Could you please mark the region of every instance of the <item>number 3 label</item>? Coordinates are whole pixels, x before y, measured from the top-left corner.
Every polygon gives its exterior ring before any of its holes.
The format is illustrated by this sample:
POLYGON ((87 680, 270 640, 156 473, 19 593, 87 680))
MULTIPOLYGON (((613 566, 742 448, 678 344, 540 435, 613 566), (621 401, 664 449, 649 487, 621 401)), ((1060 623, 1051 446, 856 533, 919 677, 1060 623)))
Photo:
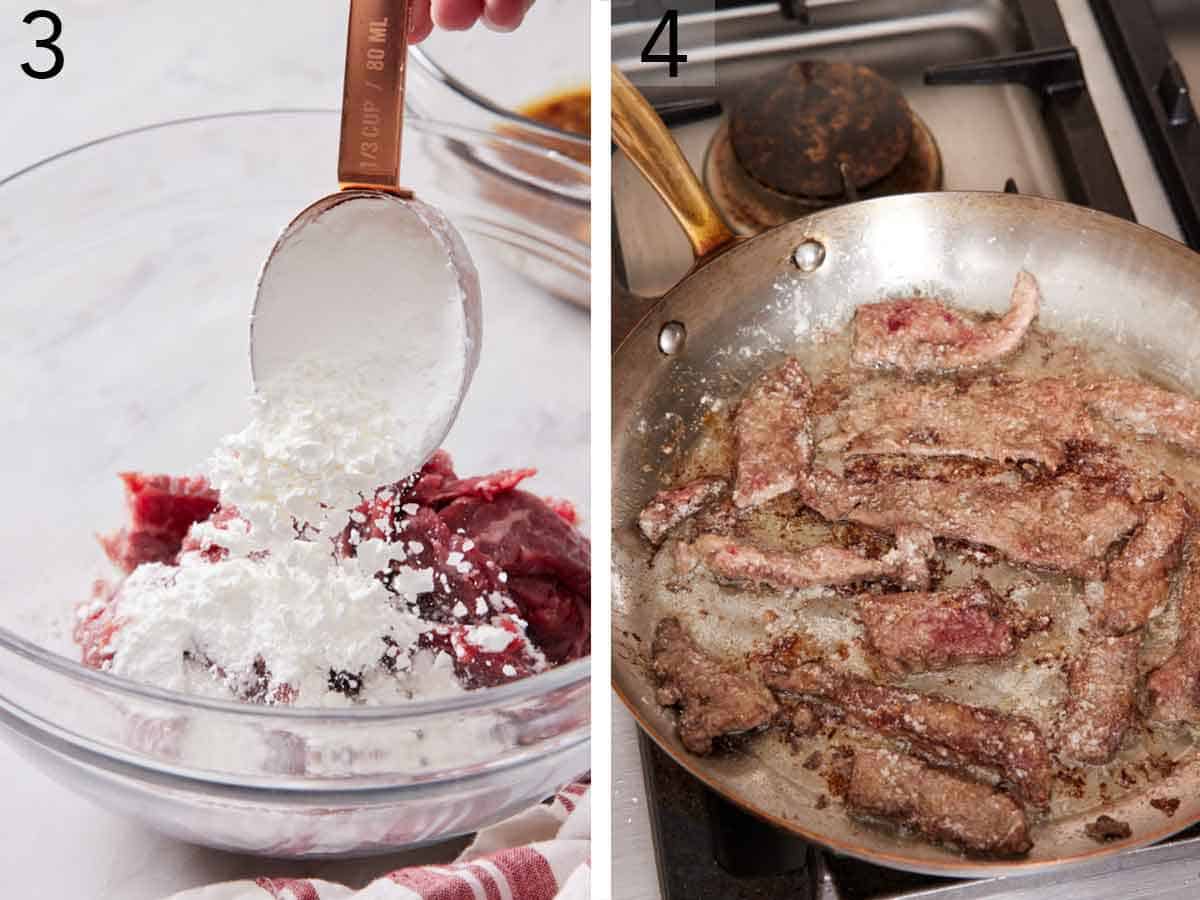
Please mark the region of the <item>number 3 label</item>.
POLYGON ((37 40, 34 44, 39 48, 49 50, 53 57, 53 61, 48 69, 36 69, 28 62, 22 63, 21 68, 27 76, 40 80, 52 78, 61 72, 64 66, 64 54, 56 43, 62 32, 62 21, 56 13, 46 10, 36 10, 27 14, 22 21, 26 24, 32 24, 40 19, 46 19, 50 23, 51 32, 47 37, 37 40))
POLYGON ((676 78, 679 74, 679 63, 687 61, 688 55, 678 53, 678 11, 674 9, 669 9, 664 14, 650 38, 643 49, 641 55, 641 62, 667 62, 669 77, 676 78), (668 33, 668 50, 666 54, 654 52, 654 46, 661 36, 665 29, 668 33))

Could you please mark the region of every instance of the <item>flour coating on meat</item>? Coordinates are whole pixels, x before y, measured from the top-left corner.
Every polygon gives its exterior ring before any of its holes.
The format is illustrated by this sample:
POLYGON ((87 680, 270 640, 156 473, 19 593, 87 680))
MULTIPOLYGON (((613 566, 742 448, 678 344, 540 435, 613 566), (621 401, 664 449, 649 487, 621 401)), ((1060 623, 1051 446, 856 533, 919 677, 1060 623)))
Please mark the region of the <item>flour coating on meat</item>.
POLYGON ((974 853, 1001 856, 1015 856, 1027 853, 1033 847, 1024 810, 1011 797, 992 787, 925 764, 910 756, 883 749, 856 750, 845 799, 846 808, 854 815, 883 819, 914 829, 932 840, 950 843, 974 853))
POLYGON ((813 450, 808 410, 813 397, 812 385, 800 363, 794 358, 788 358, 779 366, 760 377, 745 394, 735 413, 734 430, 737 454, 733 501, 738 509, 756 507, 776 497, 794 490, 802 474, 810 466, 813 450))
POLYGON ((1136 527, 1139 519, 1135 506, 1126 499, 1097 490, 1074 478, 1032 483, 984 481, 949 483, 930 481, 889 481, 876 484, 852 484, 819 467, 806 478, 801 490, 806 503, 830 521, 847 520, 886 531, 909 525, 922 528, 938 536, 994 548, 1014 562, 1087 578, 1102 578, 1105 572, 1105 553, 1111 545, 1136 527))
POLYGON ((1184 571, 1179 590, 1179 633, 1172 653, 1162 665, 1150 674, 1147 680, 1148 720, 1160 723, 1187 723, 1200 726, 1200 535, 1194 532, 1189 536, 1184 556, 1184 571))
POLYGON ((1010 309, 1003 317, 989 321, 976 320, 936 300, 911 298, 861 305, 856 311, 853 321, 852 361, 858 366, 895 369, 908 373, 945 372, 997 362, 1017 350, 1040 310, 1041 299, 1037 281, 1029 272, 1018 273, 1010 298, 1010 309))
POLYGON ((793 666, 772 666, 769 662, 764 674, 768 687, 784 695, 830 704, 849 726, 906 741, 914 753, 940 764, 979 766, 993 771, 1014 785, 1023 801, 1040 808, 1048 805, 1051 795, 1051 765, 1045 741, 1036 724, 1026 718, 957 702, 940 696, 883 685, 855 675, 837 673, 819 663, 803 663, 793 666))
POLYGON ((886 384, 870 383, 852 391, 835 413, 835 432, 820 441, 821 451, 842 451, 846 457, 889 454, 931 457, 951 456, 1003 463, 1031 461, 1053 472, 1066 462, 1068 444, 1091 438, 1094 428, 1080 392, 1063 379, 1051 378, 1033 380, 999 378, 978 380, 964 389, 951 381, 926 384, 886 384))
POLYGON ((1058 731, 1058 752, 1070 759, 1087 764, 1102 764, 1110 761, 1119 748, 1124 734, 1134 720, 1138 673, 1138 656, 1142 641, 1141 631, 1117 637, 1100 635, 1093 637, 1071 664, 1068 677, 1067 705, 1063 721, 1058 731))
POLYGON ((1179 447, 1191 453, 1200 453, 1200 402, 1177 393, 1129 379, 1112 378, 1097 381, 1087 386, 1085 393, 1092 408, 1103 417, 1138 434, 1151 437, 1179 447))
POLYGON ((1146 519, 1112 563, 1104 587, 1104 603, 1100 615, 1100 627, 1104 632, 1114 635, 1124 634, 1144 626, 1153 612, 1167 600, 1170 588, 1170 577, 1180 560, 1180 548, 1190 520, 1190 512, 1185 498, 1176 491, 1159 503, 1149 504, 1146 519))
POLYGON ((695 479, 683 485, 661 491, 646 506, 638 516, 638 525, 643 534, 653 545, 661 543, 668 532, 721 496, 727 488, 726 479, 714 477, 695 479))
POLYGON ((714 738, 757 730, 769 724, 780 709, 772 695, 753 674, 728 668, 699 648, 677 619, 668 618, 658 622, 652 646, 652 665, 659 684, 657 699, 662 706, 679 706, 678 732, 683 745, 694 754, 705 755, 712 752, 714 738))
POLYGON ((867 644, 882 667, 895 675, 941 669, 961 664, 997 661, 1012 655, 1017 645, 1014 617, 1005 609, 1003 600, 982 578, 960 588, 929 593, 912 592, 877 595, 866 594, 857 598, 858 615, 863 622, 867 644))
MULTIPOLYGON (((848 585, 888 578, 900 580, 927 581, 928 571, 920 554, 926 546, 919 537, 908 536, 903 544, 878 559, 872 559, 835 545, 820 545, 796 552, 764 549, 745 542, 713 534, 702 534, 690 543, 680 542, 676 547, 676 572, 684 574, 701 565, 720 580, 765 585, 783 590, 822 586, 848 585)), ((932 550, 931 540, 927 549, 932 550)))

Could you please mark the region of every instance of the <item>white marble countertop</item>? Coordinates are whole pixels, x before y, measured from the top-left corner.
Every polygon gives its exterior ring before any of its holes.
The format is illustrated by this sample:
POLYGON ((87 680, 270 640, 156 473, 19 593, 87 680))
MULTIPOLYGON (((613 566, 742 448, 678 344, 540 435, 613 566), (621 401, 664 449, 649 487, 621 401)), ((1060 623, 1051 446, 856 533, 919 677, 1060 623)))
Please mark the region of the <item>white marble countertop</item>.
MULTIPOLYGON (((252 3, 195 4, 174 0, 48 0, 24 5, 4 3, 0 19, 0 177, 90 140, 149 123, 223 111, 280 107, 335 107, 340 103, 346 4, 321 0, 256 0, 252 3), (29 8, 52 8, 63 20, 64 71, 53 80, 28 79, 18 67, 24 61, 45 65, 32 40, 44 34, 45 23, 27 27, 20 19, 29 8)), ((463 842, 388 857, 320 864, 257 859, 207 850, 162 837, 131 821, 106 812, 57 785, 0 741, 0 791, 6 811, 0 819, 0 858, 4 860, 6 897, 86 897, 92 900, 147 900, 213 881, 267 875, 308 875, 357 885, 401 865, 451 858, 463 842)), ((554 361, 572 360, 571 371, 556 372, 556 390, 544 418, 561 422, 552 445, 558 456, 538 480, 543 492, 574 497, 586 513, 587 472, 588 322, 586 314, 546 298, 546 317, 557 331, 554 361), (562 409, 564 399, 580 409, 562 409)), ((496 322, 490 333, 512 341, 521 330, 511 322, 496 322)), ((504 366, 487 362, 487 345, 483 364, 493 375, 504 366)))

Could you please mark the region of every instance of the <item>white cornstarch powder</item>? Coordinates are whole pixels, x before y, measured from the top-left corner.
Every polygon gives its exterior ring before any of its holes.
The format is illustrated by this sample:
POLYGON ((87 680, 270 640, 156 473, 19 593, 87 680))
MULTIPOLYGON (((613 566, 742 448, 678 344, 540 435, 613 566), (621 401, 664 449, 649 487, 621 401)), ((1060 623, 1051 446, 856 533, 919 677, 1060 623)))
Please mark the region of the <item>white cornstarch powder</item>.
MULTIPOLYGON (((248 427, 223 439, 207 464, 208 474, 226 512, 233 506, 239 516, 193 525, 178 565, 142 564, 121 584, 115 603, 118 627, 111 641, 111 672, 170 689, 312 706, 387 702, 462 690, 448 654, 415 647, 420 635, 439 627, 416 614, 418 595, 433 590, 433 571, 406 564, 407 554, 423 552, 420 540, 357 542, 355 559, 337 558, 333 543, 363 498, 415 471, 444 436, 478 356, 479 325, 463 298, 478 288, 477 276, 453 227, 425 204, 382 199, 336 205, 278 244, 256 306, 255 366, 259 382, 248 427), (353 690, 332 690, 331 673, 344 673, 353 690), (447 268, 448 254, 467 259, 465 269, 447 268), (390 593, 375 575, 390 568, 390 593), (407 252, 397 253, 397 229, 407 252)), ((487 623, 469 626, 462 640, 487 652, 503 651, 513 639, 512 631, 487 623)), ((354 521, 393 538, 390 519, 369 523, 356 511, 354 521)), ((541 654, 526 642, 526 654, 543 665, 541 654)), ((459 572, 471 570, 459 553, 459 572)))
MULTIPOLYGON (((415 614, 417 595, 434 590, 433 570, 406 565, 407 555, 425 550, 421 541, 364 540, 355 545, 355 558, 335 557, 333 540, 351 518, 367 525, 365 515, 350 510, 378 487, 406 476, 404 438, 359 369, 339 370, 330 363, 305 362, 254 399, 254 420, 242 431, 223 440, 208 467, 224 506, 235 506, 240 518, 197 523, 188 534, 196 548, 182 553, 178 565, 142 564, 121 585, 117 607, 120 626, 112 640, 112 672, 170 689, 224 695, 253 693, 253 679, 268 678, 270 686, 287 685, 286 698, 269 692, 259 700, 315 705, 389 702, 461 691, 448 655, 414 649, 419 636, 437 626, 415 614), (329 687, 330 670, 361 675, 362 683, 353 700, 329 687), (390 593, 374 575, 391 567, 390 593), (214 563, 205 551, 223 547, 229 554, 214 563), (387 652, 390 668, 379 665, 387 652)), ((487 623, 468 626, 465 641, 487 652, 503 651, 514 637, 510 631, 487 623)), ((461 553, 452 553, 449 562, 465 572, 471 569, 461 553)), ((392 537, 390 519, 370 523, 392 537)), ((526 652, 541 657, 530 644, 526 652)))
MULTIPOLYGON (((195 692, 198 674, 241 694, 248 687, 240 682, 255 671, 256 660, 264 661, 272 684, 287 684, 304 705, 346 704, 348 698, 327 688, 330 670, 369 674, 377 669, 386 649, 383 636, 407 649, 432 625, 411 613, 374 576, 374 571, 360 559, 333 560, 328 541, 294 541, 273 544, 266 559, 231 558, 212 564, 196 553, 184 554, 179 566, 149 564, 138 567, 122 586, 119 609, 122 625, 113 639, 113 672, 171 689, 195 692)), ((406 653, 394 657, 400 676, 389 673, 373 682, 365 676, 360 698, 379 702, 415 694, 445 693, 459 690, 449 659, 434 671, 423 672, 418 685, 403 676, 413 663, 406 653)), ((411 586, 432 589, 432 572, 414 572, 411 586)))
POLYGON ((411 390, 412 401, 407 410, 380 396, 378 374, 383 364, 354 360, 335 365, 328 361, 307 360, 274 379, 252 399, 254 416, 248 428, 224 439, 209 462, 210 481, 221 493, 222 504, 232 504, 251 522, 256 537, 294 538, 293 521, 320 529, 331 515, 340 527, 360 494, 369 496, 375 488, 408 475, 423 462, 419 448, 427 443, 429 423, 420 421, 421 404, 440 396, 442 403, 453 402, 460 375, 451 366, 426 368, 411 390))
MULTIPOLYGON (((188 536, 199 548, 182 554, 178 565, 142 564, 121 585, 111 671, 171 689, 197 693, 207 684, 243 695, 252 687, 244 682, 254 674, 269 676, 270 685, 288 685, 289 698, 305 705, 339 705, 351 702, 343 693, 329 690, 330 670, 364 674, 357 701, 384 702, 461 690, 448 657, 423 650, 413 659, 414 643, 435 625, 412 613, 418 594, 433 590, 433 570, 405 567, 406 551, 421 552, 420 542, 371 539, 357 544, 355 558, 335 558, 333 542, 362 496, 409 473, 404 430, 372 388, 368 370, 309 361, 300 364, 253 399, 254 418, 244 430, 223 440, 207 467, 224 506, 235 506, 241 518, 195 524, 188 536), (375 576, 394 560, 398 567, 389 592, 375 576), (380 661, 392 644, 400 650, 390 655, 394 671, 380 670, 380 661), (215 546, 228 550, 227 558, 214 562, 203 552, 215 546)), ((503 650, 499 628, 481 624, 480 645, 503 650)), ((384 518, 375 524, 390 536, 393 523, 384 518)))

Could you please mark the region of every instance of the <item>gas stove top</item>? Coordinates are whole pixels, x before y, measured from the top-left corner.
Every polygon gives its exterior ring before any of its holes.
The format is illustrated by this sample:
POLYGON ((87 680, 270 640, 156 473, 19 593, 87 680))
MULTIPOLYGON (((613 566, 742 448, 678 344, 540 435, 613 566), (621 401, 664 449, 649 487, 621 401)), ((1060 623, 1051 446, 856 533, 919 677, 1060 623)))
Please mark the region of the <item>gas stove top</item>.
MULTIPOLYGON (((936 145, 945 190, 1012 190, 1075 202, 1149 225, 1200 248, 1200 126, 1189 112, 1186 81, 1200 84, 1200 4, 1192 0, 957 0, 783 0, 793 19, 781 15, 780 4, 719 0, 717 12, 681 17, 679 42, 700 65, 681 88, 661 79, 638 83, 669 123, 691 166, 714 188, 714 158, 728 138, 729 122, 747 88, 774 78, 798 59, 865 65, 896 87, 936 145)), ((630 746, 614 750, 616 873, 657 862, 658 895, 643 878, 643 890, 622 896, 675 900, 686 897, 953 900, 1059 896, 1103 899, 1200 897, 1200 829, 1193 829, 1170 842, 1053 874, 978 881, 950 881, 900 873, 828 854, 760 823, 706 791, 618 716, 630 746)), ((613 169, 614 264, 613 339, 617 343, 653 301, 683 275, 692 264, 688 242, 640 175, 618 154, 613 169)), ((661 17, 664 0, 614 0, 613 58, 634 76, 650 23, 661 17)), ((848 182, 829 203, 855 198, 855 187, 848 182)), ((753 222, 733 222, 742 231, 752 230, 753 222)))

